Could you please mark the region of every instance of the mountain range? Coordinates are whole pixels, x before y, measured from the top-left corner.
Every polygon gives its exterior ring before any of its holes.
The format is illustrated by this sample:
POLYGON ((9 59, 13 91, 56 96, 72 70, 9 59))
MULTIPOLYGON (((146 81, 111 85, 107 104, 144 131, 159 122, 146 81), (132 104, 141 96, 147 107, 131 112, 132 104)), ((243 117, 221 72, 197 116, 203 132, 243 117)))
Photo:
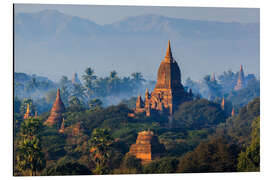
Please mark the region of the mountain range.
POLYGON ((15 54, 15 72, 22 72, 45 75, 52 79, 56 80, 60 79, 62 75, 66 75, 70 77, 76 72, 81 76, 86 67, 90 67, 94 68, 96 74, 100 76, 107 75, 110 71, 115 70, 121 75, 127 75, 137 71, 141 72, 149 79, 155 79, 158 67, 163 56, 164 58, 168 39, 171 40, 173 55, 181 68, 183 79, 190 77, 195 80, 202 79, 203 75, 215 73, 219 74, 228 69, 235 71, 243 64, 246 72, 255 74, 259 77, 259 52, 260 24, 256 23, 220 22, 171 18, 155 14, 146 14, 127 18, 110 24, 100 25, 91 20, 65 14, 55 10, 45 10, 34 13, 21 13, 15 14, 14 21, 15 44, 14 48, 15 54))

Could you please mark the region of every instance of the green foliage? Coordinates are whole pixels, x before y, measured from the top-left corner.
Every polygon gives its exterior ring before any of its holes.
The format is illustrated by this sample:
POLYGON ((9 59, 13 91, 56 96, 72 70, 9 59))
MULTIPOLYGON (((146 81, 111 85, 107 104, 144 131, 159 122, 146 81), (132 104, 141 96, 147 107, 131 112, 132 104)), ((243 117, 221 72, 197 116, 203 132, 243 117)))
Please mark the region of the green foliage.
POLYGON ((64 149, 66 141, 66 136, 65 134, 61 134, 59 133, 57 128, 53 127, 46 127, 42 134, 42 145, 45 156, 47 160, 56 160, 64 156, 66 153, 65 149, 64 149))
POLYGON ((50 176, 51 175, 79 175, 91 175, 92 173, 88 168, 83 165, 78 163, 79 162, 73 162, 69 160, 69 161, 62 160, 55 165, 48 168, 47 167, 45 171, 42 175, 50 176))
POLYGON ((234 137, 238 140, 240 144, 244 144, 245 145, 249 143, 251 139, 250 140, 251 129, 252 131, 251 126, 254 118, 258 117, 260 114, 260 100, 259 98, 255 98, 254 100, 248 103, 249 104, 245 106, 240 109, 239 114, 238 114, 233 117, 227 119, 226 124, 226 129, 230 135, 234 137))
POLYGON ((137 174, 142 173, 142 169, 141 160, 136 158, 137 157, 127 154, 123 159, 120 167, 119 168, 114 170, 114 174, 137 174))
POLYGON ((242 107, 246 105, 255 98, 261 97, 260 96, 260 82, 257 80, 252 80, 248 82, 247 87, 242 89, 238 91, 233 91, 228 95, 227 99, 231 101, 234 105, 234 106, 238 107, 242 107))
POLYGON ((237 169, 238 167, 238 171, 245 171, 249 172, 254 171, 260 171, 260 118, 258 117, 254 119, 252 125, 252 129, 251 138, 252 136, 251 144, 247 147, 245 151, 242 151, 239 155, 237 169))
POLYGON ((96 165, 96 167, 94 171, 95 174, 105 174, 109 173, 108 163, 110 159, 112 156, 112 152, 110 147, 114 141, 110 134, 109 130, 107 129, 96 128, 92 133, 91 137, 89 141, 90 149, 90 154, 91 158, 94 162, 96 165))
POLYGON ((225 112, 221 109, 220 105, 209 101, 204 99, 198 99, 200 100, 196 100, 182 103, 174 114, 174 120, 175 124, 177 127, 181 127, 187 129, 199 129, 201 128, 214 126, 222 122, 225 122, 226 118, 225 112))
POLYGON ((43 152, 42 153, 41 138, 41 132, 43 128, 41 123, 39 119, 31 118, 30 118, 23 121, 20 127, 20 140, 19 140, 15 150, 16 154, 15 169, 15 175, 28 175, 32 176, 37 174, 39 172, 45 167, 46 163, 43 152))
POLYGON ((175 173, 177 168, 177 166, 179 162, 176 158, 170 158, 166 157, 158 160, 152 161, 151 163, 147 164, 143 167, 143 173, 149 174, 160 173, 175 173))
POLYGON ((209 141, 200 143, 198 147, 193 151, 189 152, 181 158, 177 171, 181 173, 189 173, 210 172, 232 172, 236 171, 237 157, 239 150, 238 146, 234 143, 233 143, 231 138, 223 136, 219 136, 211 139, 209 141))

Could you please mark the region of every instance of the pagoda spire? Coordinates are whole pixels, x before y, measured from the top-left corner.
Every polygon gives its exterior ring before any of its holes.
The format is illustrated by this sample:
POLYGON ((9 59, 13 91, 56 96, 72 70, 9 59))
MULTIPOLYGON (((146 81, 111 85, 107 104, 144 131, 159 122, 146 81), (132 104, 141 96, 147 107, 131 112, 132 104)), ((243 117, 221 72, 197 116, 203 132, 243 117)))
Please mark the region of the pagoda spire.
POLYGON ((61 126, 59 130, 60 133, 63 133, 64 131, 65 126, 64 125, 64 120, 65 122, 64 118, 63 118, 61 126))
POLYGON ((245 87, 246 83, 245 85, 245 78, 244 74, 243 67, 244 66, 240 65, 240 70, 238 76, 237 83, 234 89, 235 91, 236 89, 236 91, 241 89, 245 87))
POLYGON ((225 101, 224 96, 221 103, 221 107, 223 111, 225 108, 225 101))
POLYGON ((231 116, 233 117, 235 115, 235 111, 233 107, 232 109, 231 116))
POLYGON ((215 81, 216 80, 215 75, 215 73, 213 73, 211 79, 211 81, 215 81))
POLYGON ((24 119, 27 119, 31 117, 30 108, 29 109, 29 104, 27 104, 26 114, 25 112, 24 117, 24 119))
POLYGON ((164 58, 165 62, 171 62, 173 59, 171 50, 170 41, 169 39, 168 44, 168 45, 165 58, 165 60, 164 58))

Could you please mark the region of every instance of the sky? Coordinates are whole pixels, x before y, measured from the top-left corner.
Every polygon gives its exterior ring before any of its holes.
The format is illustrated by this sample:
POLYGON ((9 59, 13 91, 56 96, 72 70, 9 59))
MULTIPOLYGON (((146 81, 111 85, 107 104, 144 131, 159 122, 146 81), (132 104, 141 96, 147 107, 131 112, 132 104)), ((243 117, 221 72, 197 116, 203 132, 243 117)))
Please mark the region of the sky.
MULTIPOLYGON (((260 10, 257 8, 228 8, 182 7, 128 6, 104 6, 82 5, 63 5, 15 4, 15 14, 24 12, 33 13, 48 9, 52 10, 56 10, 68 15, 81 17, 91 20, 100 25, 113 23, 122 20, 131 16, 136 16, 146 14, 159 14, 167 17, 209 21, 231 22, 250 23, 260 23, 260 10)), ((195 80, 200 80, 205 74, 221 73, 225 70, 239 71, 240 63, 244 65, 245 72, 250 73, 254 73, 259 78, 259 42, 256 38, 256 42, 244 41, 228 41, 212 42, 214 41, 189 42, 194 45, 181 44, 174 42, 177 46, 173 46, 175 49, 174 56, 179 59, 182 73, 184 78, 190 77, 195 80), (194 62, 202 62, 199 66, 192 66, 194 62), (182 55, 186 59, 182 61, 182 55), (208 66, 210 62, 212 66, 208 66), (211 53, 207 52, 214 51, 211 53)), ((87 64, 77 63, 76 59, 84 57, 86 59, 93 54, 84 54, 80 52, 80 57, 76 56, 77 52, 73 52, 74 57, 61 52, 54 54, 50 51, 46 51, 50 46, 44 48, 42 44, 31 47, 23 47, 23 49, 18 49, 21 54, 16 51, 18 55, 15 61, 15 71, 42 75, 54 80, 59 80, 63 74, 71 78, 74 72, 82 74, 85 66, 90 62, 84 62, 87 64), (68 62, 62 72, 57 72, 48 65, 55 63, 62 61, 68 62)), ((114 57, 110 56, 110 50, 99 56, 100 63, 111 58, 119 59, 127 57, 114 51, 114 57)), ((156 52, 160 50, 159 45, 166 49, 166 42, 155 46, 155 53, 151 51, 151 47, 147 47, 151 52, 149 52, 149 64, 154 59, 151 55, 155 54, 155 59, 164 57, 161 53, 158 57, 156 52)), ((145 67, 142 67, 142 69, 136 70, 141 72, 149 79, 156 79, 156 71, 154 67, 152 72, 144 74, 145 67)), ((139 50, 134 59, 139 58, 145 58, 148 54, 139 50)), ((118 63, 115 66, 107 67, 106 71, 112 70, 118 68, 118 63)), ((107 73, 103 69, 101 74, 97 71, 97 76, 103 76, 107 73)), ((124 73, 130 69, 126 68, 118 72, 124 73)), ((97 69, 102 69, 101 66, 96 66, 97 69)), ((25 46, 25 42, 21 42, 22 46, 25 46)), ((158 60, 156 66, 160 65, 158 60)), ((114 61, 110 61, 112 64, 114 61)))
POLYGON ((109 24, 126 18, 129 16, 135 16, 145 14, 158 14, 163 15, 169 17, 190 19, 197 20, 222 21, 223 22, 232 22, 232 21, 245 23, 248 22, 259 22, 260 16, 259 9, 253 8, 220 8, 180 7, 157 7, 153 6, 149 7, 143 6, 105 6, 83 5, 49 5, 41 4, 43 5, 35 4, 15 4, 15 13, 26 12, 36 12, 41 11, 47 9, 54 9, 66 14, 77 16, 89 19, 101 25, 105 24, 109 24))

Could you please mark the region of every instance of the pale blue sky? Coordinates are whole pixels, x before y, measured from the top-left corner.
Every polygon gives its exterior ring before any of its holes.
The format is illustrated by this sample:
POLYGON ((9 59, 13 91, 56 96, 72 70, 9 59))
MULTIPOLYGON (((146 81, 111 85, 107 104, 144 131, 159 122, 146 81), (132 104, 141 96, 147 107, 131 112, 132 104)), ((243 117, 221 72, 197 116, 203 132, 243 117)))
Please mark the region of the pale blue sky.
POLYGON ((54 9, 64 13, 89 19, 99 24, 107 24, 115 22, 123 19, 129 16, 135 16, 143 14, 157 14, 164 15, 168 17, 182 18, 199 20, 203 20, 229 22, 235 21, 238 22, 259 22, 260 19, 259 10, 258 8, 222 8, 188 7, 172 7, 134 6, 105 6, 83 5, 59 5, 21 4, 15 4, 15 13, 24 12, 36 12, 47 9, 54 9))

